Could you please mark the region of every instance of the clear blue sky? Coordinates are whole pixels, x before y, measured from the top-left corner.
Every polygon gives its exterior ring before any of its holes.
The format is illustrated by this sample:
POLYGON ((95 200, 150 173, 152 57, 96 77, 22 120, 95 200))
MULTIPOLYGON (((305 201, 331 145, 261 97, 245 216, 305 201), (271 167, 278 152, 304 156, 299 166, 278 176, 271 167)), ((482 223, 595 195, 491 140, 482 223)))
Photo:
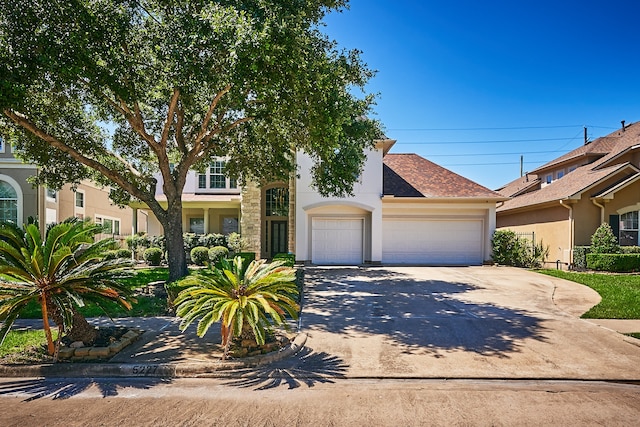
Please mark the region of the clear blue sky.
POLYGON ((528 171, 583 144, 583 126, 587 126, 590 140, 605 135, 620 127, 620 121, 640 122, 640 0, 535 1, 451 0, 350 0, 350 10, 329 15, 323 31, 345 48, 362 49, 364 62, 378 72, 366 89, 380 94, 375 110, 389 137, 397 140, 393 153, 414 152, 494 190, 520 175, 520 155, 524 155, 524 170, 528 171))

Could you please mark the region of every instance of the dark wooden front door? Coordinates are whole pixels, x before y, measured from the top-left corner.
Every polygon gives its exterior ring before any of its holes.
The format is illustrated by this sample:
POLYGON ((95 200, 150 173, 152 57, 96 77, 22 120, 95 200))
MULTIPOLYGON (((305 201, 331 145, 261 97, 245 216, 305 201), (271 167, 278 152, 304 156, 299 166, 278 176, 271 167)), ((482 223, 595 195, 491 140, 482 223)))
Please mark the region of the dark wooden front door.
POLYGON ((271 221, 270 234, 271 238, 270 247, 270 256, 272 257, 279 253, 288 253, 288 238, 287 221, 271 221))

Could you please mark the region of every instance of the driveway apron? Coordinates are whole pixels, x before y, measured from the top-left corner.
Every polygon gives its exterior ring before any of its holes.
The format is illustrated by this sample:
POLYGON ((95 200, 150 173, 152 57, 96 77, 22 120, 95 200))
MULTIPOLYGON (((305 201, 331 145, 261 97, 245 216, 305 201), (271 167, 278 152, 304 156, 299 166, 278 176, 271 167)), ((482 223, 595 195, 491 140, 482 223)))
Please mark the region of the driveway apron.
POLYGON ((619 380, 640 380, 640 342, 578 318, 580 314, 599 302, 598 294, 585 286, 519 269, 504 267, 390 267, 346 268, 306 268, 306 292, 301 321, 302 330, 308 334, 306 349, 285 368, 311 374, 350 377, 411 378, 519 378, 619 380))

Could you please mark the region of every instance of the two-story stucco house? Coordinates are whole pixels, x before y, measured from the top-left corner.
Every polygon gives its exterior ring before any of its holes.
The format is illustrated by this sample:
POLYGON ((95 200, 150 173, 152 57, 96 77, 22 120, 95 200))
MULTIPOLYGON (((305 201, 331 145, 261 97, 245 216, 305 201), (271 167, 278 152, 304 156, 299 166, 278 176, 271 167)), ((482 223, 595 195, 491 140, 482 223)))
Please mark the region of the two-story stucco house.
MULTIPOLYGON (((321 197, 311 186, 310 173, 311 159, 303 153, 298 153, 299 177, 283 182, 260 186, 250 183, 242 188, 223 175, 224 159, 214 161, 204 173, 190 172, 183 196, 183 226, 186 231, 198 233, 221 233, 240 232, 249 243, 247 250, 254 251, 260 258, 272 258, 276 253, 289 252, 295 253, 297 261, 323 265, 357 265, 365 263, 462 265, 479 264, 491 258, 490 240, 495 228, 496 203, 508 199, 499 194, 413 154, 389 154, 395 140, 380 139, 368 153, 365 166, 354 187, 354 196, 342 198, 321 197)), ((163 234, 159 223, 149 211, 148 232, 153 235, 163 234)), ((159 192, 156 197, 162 201, 164 196, 159 192)), ((144 204, 135 209, 144 209, 144 204)))
MULTIPOLYGON (((59 191, 53 191, 43 187, 35 187, 26 181, 29 177, 37 175, 38 171, 36 166, 23 163, 14 157, 10 146, 0 138, 0 221, 12 221, 20 225, 26 223, 29 217, 38 218, 40 229, 44 230, 46 225, 59 222, 71 217, 90 218, 95 222, 104 225, 108 235, 120 238, 130 234, 132 229, 132 210, 128 208, 120 208, 112 204, 109 199, 109 190, 97 186, 90 182, 84 182, 78 185, 76 189, 72 189, 70 185, 66 185, 59 191)), ((146 228, 145 215, 140 216, 140 228, 146 228)))
POLYGON ((590 238, 600 224, 609 222, 622 245, 638 245, 638 217, 640 209, 640 123, 626 125, 622 121, 622 127, 618 130, 575 149, 498 189, 499 194, 512 198, 497 208, 497 228, 527 233, 534 232, 537 240, 542 239, 545 245, 549 245, 551 262, 560 261, 567 265, 573 263, 573 246, 590 245, 590 238))

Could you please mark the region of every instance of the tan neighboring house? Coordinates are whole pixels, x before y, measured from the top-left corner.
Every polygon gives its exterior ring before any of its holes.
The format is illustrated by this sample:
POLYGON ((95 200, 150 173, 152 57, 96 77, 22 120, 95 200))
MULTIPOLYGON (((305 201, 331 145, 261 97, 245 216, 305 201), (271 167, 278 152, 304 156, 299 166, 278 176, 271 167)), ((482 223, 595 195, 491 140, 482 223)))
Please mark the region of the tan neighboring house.
MULTIPOLYGON (((294 252, 298 262, 320 265, 403 264, 436 265, 478 265, 491 258, 490 240, 495 228, 496 203, 508 199, 503 196, 414 154, 389 154, 396 140, 386 139, 375 140, 375 147, 366 151, 367 158, 362 172, 354 185, 352 197, 323 197, 312 186, 311 177, 312 159, 304 153, 297 153, 298 175, 289 181, 260 186, 250 183, 242 188, 224 175, 224 159, 215 159, 205 172, 190 171, 183 193, 183 230, 200 234, 240 232, 249 244, 246 250, 254 252, 258 258, 270 258, 279 253, 294 252)), ((164 234, 161 225, 144 204, 133 204, 134 212, 146 211, 149 216, 149 235, 164 234)), ((157 198, 161 203, 167 203, 162 191, 162 177, 158 175, 157 198)))
POLYGON ((638 217, 640 209, 640 123, 626 125, 622 121, 622 127, 613 133, 590 142, 540 167, 497 190, 501 194, 511 199, 498 206, 496 214, 497 228, 535 234, 536 241, 542 240, 550 249, 548 262, 560 261, 566 265, 573 263, 573 246, 590 245, 590 237, 601 223, 610 223, 621 245, 638 245, 638 217))
MULTIPOLYGON (((70 185, 66 185, 59 191, 53 191, 43 187, 34 188, 26 179, 39 173, 36 166, 23 163, 12 154, 10 145, 6 145, 0 137, 0 220, 9 220, 21 225, 27 222, 30 217, 39 218, 40 228, 44 229, 48 224, 60 222, 70 217, 91 218, 94 222, 104 225, 107 230, 105 234, 121 240, 132 233, 132 223, 133 213, 130 207, 122 209, 112 204, 109 198, 109 189, 101 188, 90 182, 83 182, 74 190, 70 185)), ((146 216, 141 214, 138 218, 138 229, 146 230, 146 216)))

